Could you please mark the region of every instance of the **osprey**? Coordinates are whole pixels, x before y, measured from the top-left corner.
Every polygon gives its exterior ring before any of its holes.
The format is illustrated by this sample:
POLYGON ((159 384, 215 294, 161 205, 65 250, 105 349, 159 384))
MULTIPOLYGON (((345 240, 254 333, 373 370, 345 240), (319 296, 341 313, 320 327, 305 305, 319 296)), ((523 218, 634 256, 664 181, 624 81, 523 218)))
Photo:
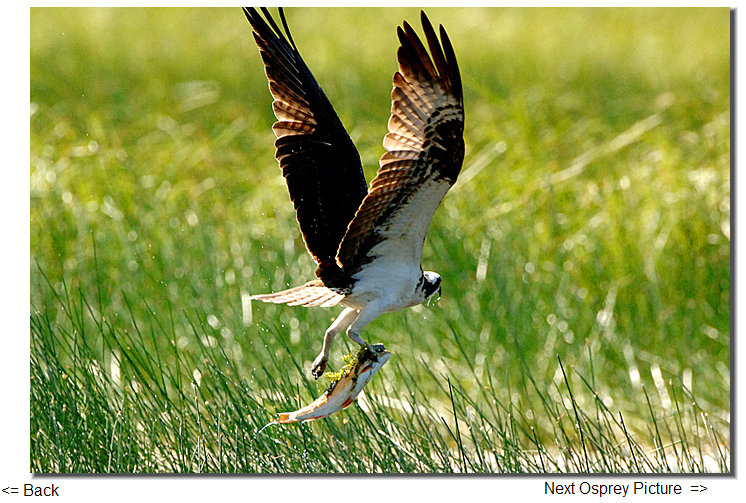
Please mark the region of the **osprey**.
POLYGON ((255 8, 244 8, 265 66, 275 114, 276 156, 285 179, 307 250, 318 264, 316 279, 284 291, 250 297, 259 301, 298 306, 346 307, 326 331, 321 351, 312 365, 312 375, 318 379, 326 367, 332 341, 343 330, 356 344, 367 345, 358 333, 381 314, 417 305, 441 291, 441 276, 421 268, 422 247, 432 217, 449 188, 456 182, 464 156, 464 118, 462 85, 454 51, 445 30, 440 25, 440 40, 423 11, 421 21, 429 52, 406 20, 398 30, 398 71, 394 74, 391 113, 379 169, 368 190, 357 150, 333 108, 295 46, 282 8, 279 12, 284 34, 265 7, 261 9, 266 22, 255 8))

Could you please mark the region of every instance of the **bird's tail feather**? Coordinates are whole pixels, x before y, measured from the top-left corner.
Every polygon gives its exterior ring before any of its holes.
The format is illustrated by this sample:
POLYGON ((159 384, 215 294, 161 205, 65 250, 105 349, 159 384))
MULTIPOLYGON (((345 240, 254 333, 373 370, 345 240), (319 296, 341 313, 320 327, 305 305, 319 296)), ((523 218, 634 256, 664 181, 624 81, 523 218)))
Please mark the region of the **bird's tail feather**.
POLYGON ((331 307, 336 305, 346 296, 330 289, 324 286, 316 284, 308 284, 278 292, 268 294, 254 295, 249 298, 256 300, 277 304, 281 304, 285 303, 291 306, 298 306, 311 307, 315 306, 326 307, 331 307))

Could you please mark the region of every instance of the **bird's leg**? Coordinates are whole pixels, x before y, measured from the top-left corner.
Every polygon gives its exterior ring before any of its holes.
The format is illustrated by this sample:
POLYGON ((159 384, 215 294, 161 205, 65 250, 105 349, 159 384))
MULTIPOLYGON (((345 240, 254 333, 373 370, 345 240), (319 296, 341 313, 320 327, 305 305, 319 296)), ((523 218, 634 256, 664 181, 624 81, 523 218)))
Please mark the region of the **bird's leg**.
POLYGON ((359 332, 362 328, 378 317, 384 311, 377 302, 371 302, 362 309, 357 317, 347 330, 347 336, 353 341, 361 346, 369 346, 369 344, 360 337, 359 332))
POLYGON ((347 335, 351 340, 355 342, 361 346, 363 346, 367 344, 359 335, 357 332, 353 332, 351 329, 347 331, 347 335))
POLYGON ((312 365, 312 375, 317 379, 322 375, 327 365, 331 346, 333 340, 339 332, 348 328, 353 322, 358 314, 358 310, 351 308, 346 308, 337 318, 327 330, 325 334, 322 349, 312 365))

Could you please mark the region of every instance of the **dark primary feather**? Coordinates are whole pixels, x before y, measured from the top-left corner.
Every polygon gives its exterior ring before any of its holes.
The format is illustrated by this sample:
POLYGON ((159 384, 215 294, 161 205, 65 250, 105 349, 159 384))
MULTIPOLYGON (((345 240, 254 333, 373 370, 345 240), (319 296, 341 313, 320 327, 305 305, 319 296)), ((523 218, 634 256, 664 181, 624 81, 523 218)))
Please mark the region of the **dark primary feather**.
POLYGON ((262 9, 265 19, 253 8, 244 8, 244 12, 254 31, 254 36, 264 63, 271 93, 274 99, 273 109, 278 121, 272 126, 276 136, 276 156, 288 186, 290 197, 294 204, 299 224, 307 249, 319 265, 316 274, 330 283, 344 275, 335 261, 340 242, 367 192, 359 154, 332 106, 301 57, 292 40, 282 10, 280 14, 286 37, 266 9, 262 9))
MULTIPOLYGON (((440 42, 431 24, 423 12, 420 17, 431 57, 417 35, 407 22, 397 31, 401 46, 398 51, 399 71, 394 74, 389 132, 385 137, 384 146, 387 151, 380 160, 380 168, 360 209, 352 221, 340 247, 338 259, 347 274, 352 275, 364 265, 375 258, 369 253, 373 247, 389 238, 386 230, 426 181, 441 181, 453 185, 461 169, 464 153, 463 131, 464 123, 462 86, 459 71, 452 46, 444 29, 440 28, 440 42)), ((419 247, 419 256, 427 227, 411 230, 401 246, 419 247)), ((434 213, 438 201, 430 205, 434 213)))

